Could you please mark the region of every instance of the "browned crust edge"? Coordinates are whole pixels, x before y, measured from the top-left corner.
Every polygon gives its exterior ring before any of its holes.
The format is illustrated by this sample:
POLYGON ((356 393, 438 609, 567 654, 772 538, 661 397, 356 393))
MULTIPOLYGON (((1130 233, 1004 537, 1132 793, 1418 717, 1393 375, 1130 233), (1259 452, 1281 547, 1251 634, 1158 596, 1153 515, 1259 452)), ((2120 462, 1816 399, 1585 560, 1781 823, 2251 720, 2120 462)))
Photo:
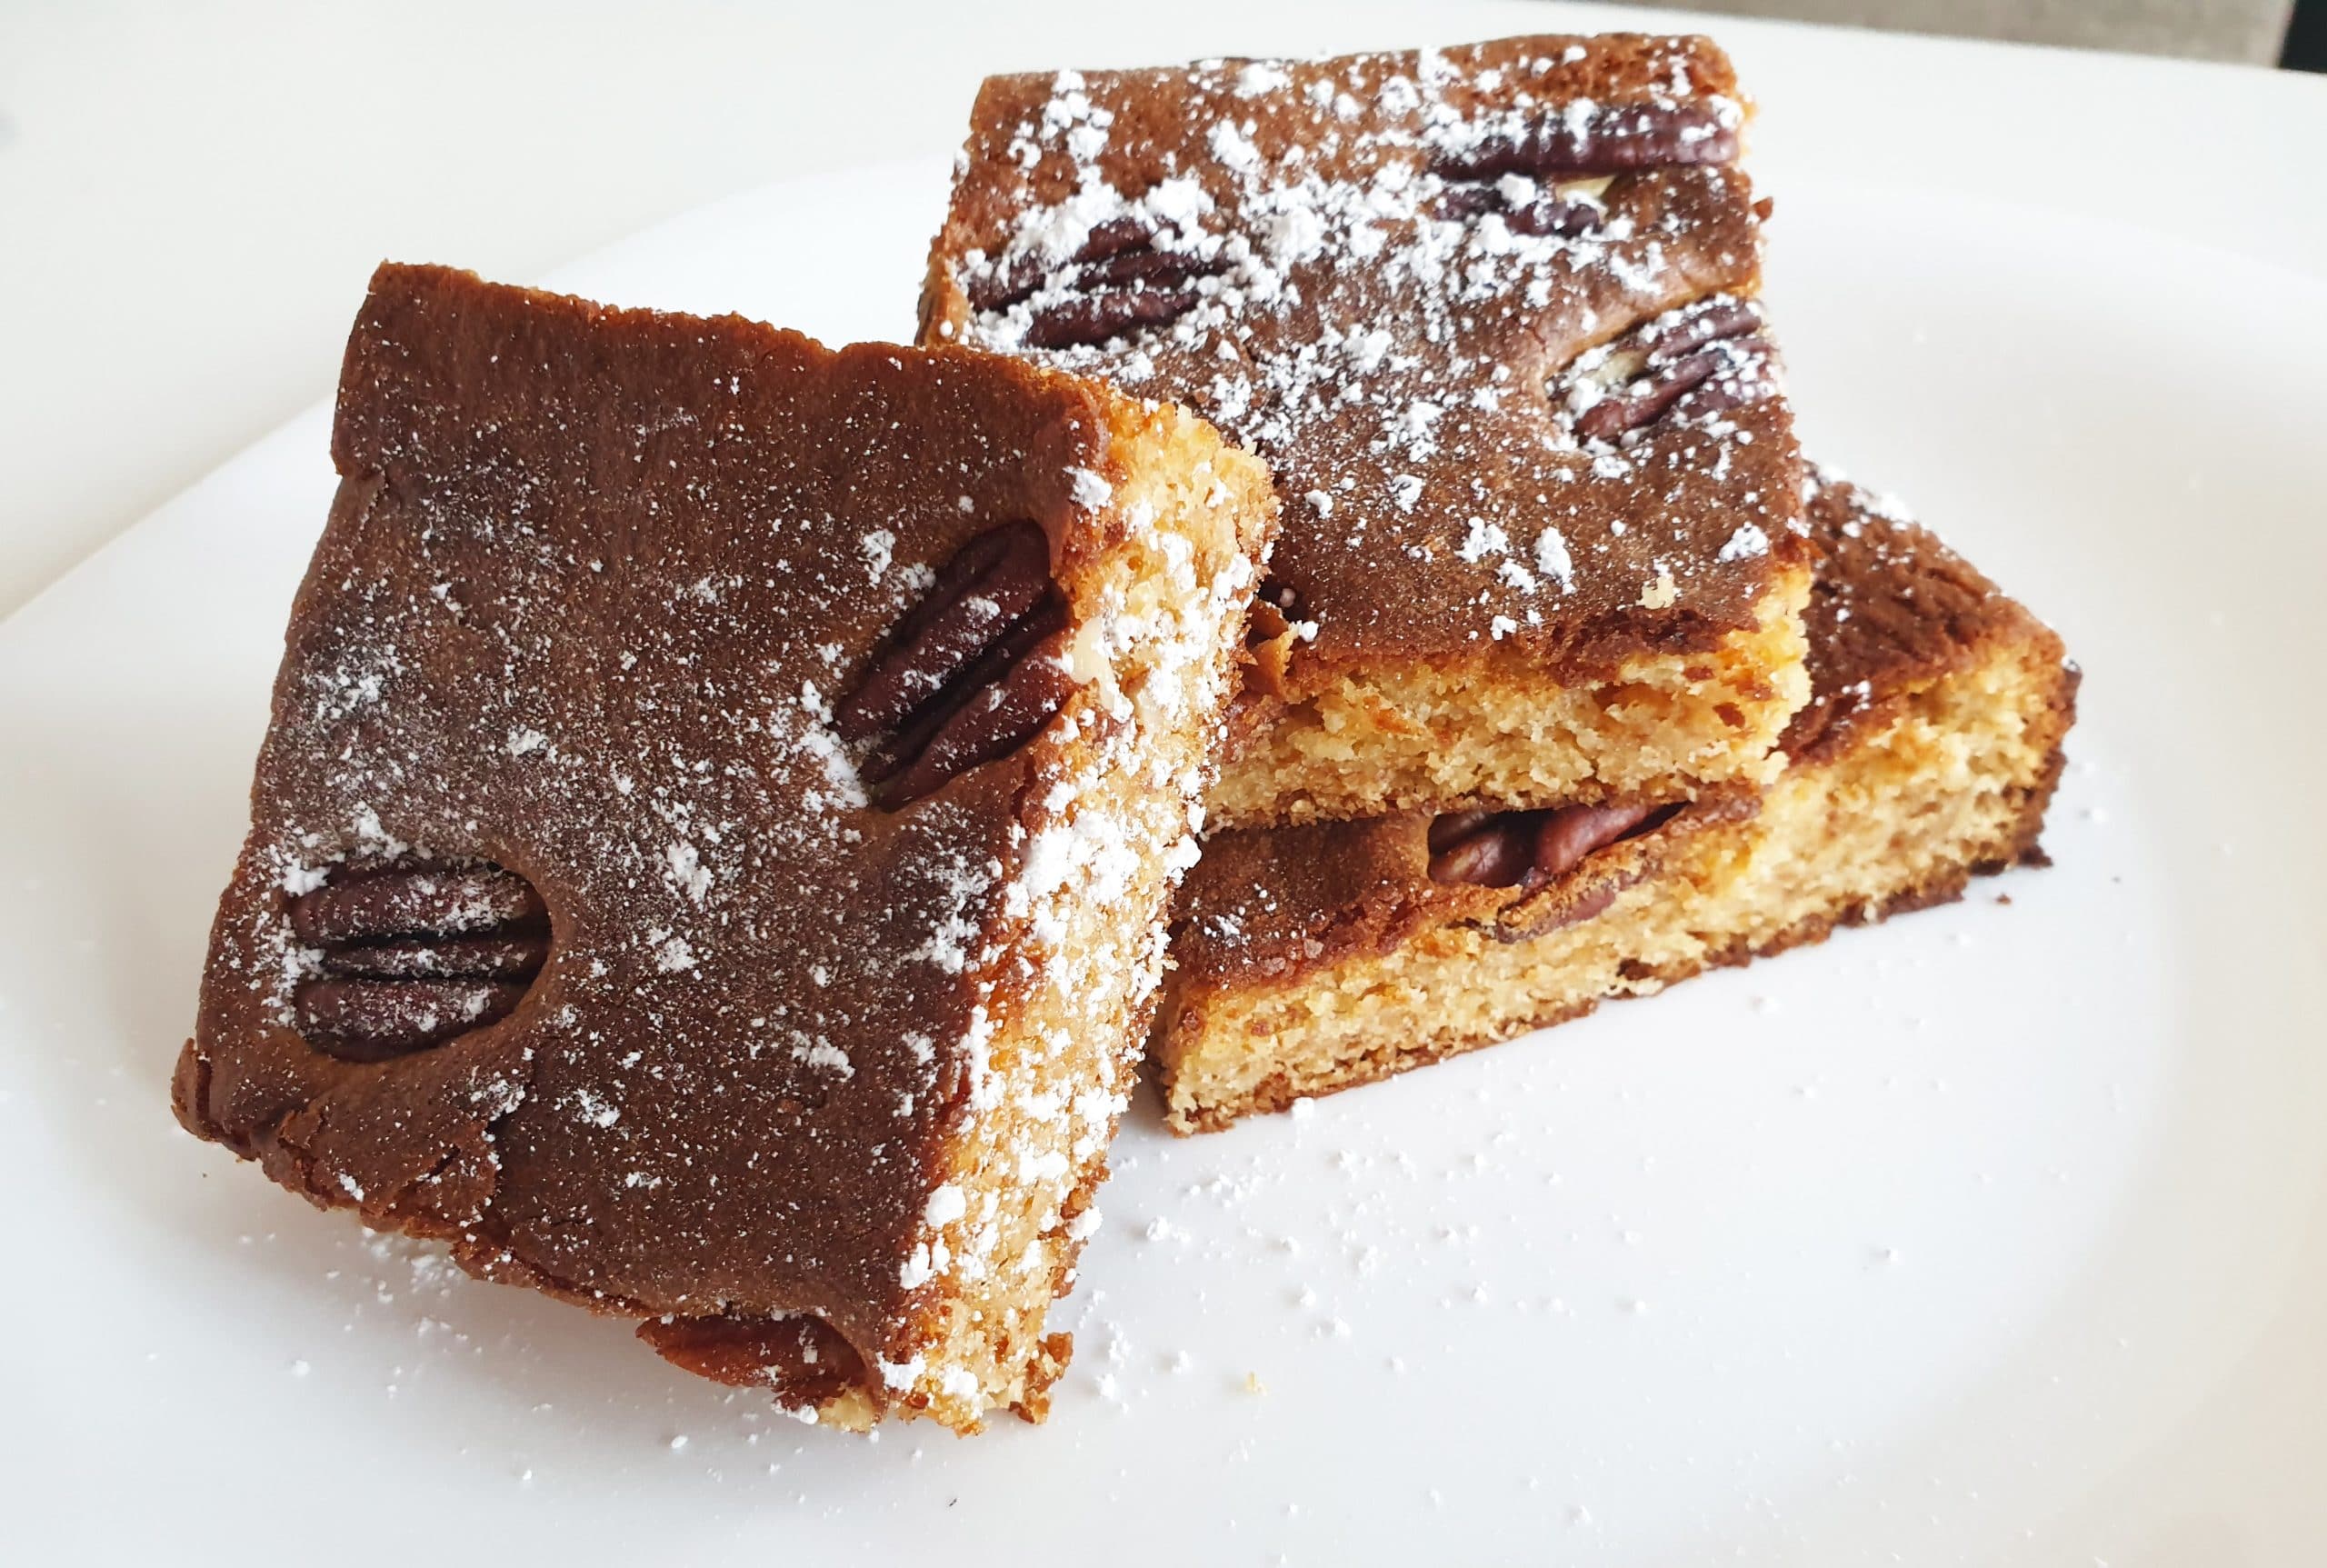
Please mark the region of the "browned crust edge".
MULTIPOLYGON (((1963 897, 1973 877, 1997 874, 2017 866, 2044 866, 2051 863, 2040 842, 2046 815, 2066 764, 2062 742, 2073 721, 2081 671, 2063 664, 2056 694, 2043 718, 2052 738, 2042 772, 2032 784, 2019 787, 2019 810, 1999 853, 1955 865, 1877 901, 1856 903, 1805 919, 1759 943, 1742 938, 1701 960, 1649 971, 1638 976, 1669 985, 1714 968, 1743 966, 1754 960, 1823 943, 1837 929, 1877 924, 1895 915, 1954 903, 1963 897)), ((1459 1040, 1399 1044, 1387 1042, 1331 1079, 1297 1089, 1281 1074, 1272 1075, 1237 1103, 1212 1105, 1167 1124, 1176 1135, 1222 1131, 1248 1115, 1288 1110, 1296 1101, 1347 1090, 1591 1014, 1606 997, 1511 1020, 1492 1032, 1459 1040)), ((1202 1014, 1200 1001, 1181 1015, 1193 1028, 1202 1014)), ((1168 1068, 1158 1076, 1160 1089, 1169 1092, 1168 1068)))

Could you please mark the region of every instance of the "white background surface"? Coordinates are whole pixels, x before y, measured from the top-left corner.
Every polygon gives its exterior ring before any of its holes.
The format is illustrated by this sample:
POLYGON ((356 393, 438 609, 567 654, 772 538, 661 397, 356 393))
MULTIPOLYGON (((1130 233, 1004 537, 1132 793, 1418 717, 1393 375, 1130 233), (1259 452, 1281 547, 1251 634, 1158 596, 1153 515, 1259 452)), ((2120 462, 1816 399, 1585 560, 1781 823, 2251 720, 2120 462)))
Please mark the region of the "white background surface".
MULTIPOLYGON (((1303 52, 1547 29, 1677 25, 1676 16, 1579 5, 1175 0, 1173 4, 736 5, 704 0, 296 5, 282 0, 0 4, 0 614, 268 427, 328 393, 365 277, 380 258, 451 262, 517 281, 699 203, 780 178, 957 146, 974 83, 988 70, 1146 63, 1213 52, 1303 52)), ((2010 196, 2101 214, 2312 269, 2327 265, 2326 81, 2272 72, 1744 23, 1707 17, 1763 101, 1755 165, 1780 191, 1797 172, 2010 196)))
MULTIPOLYGON (((282 1548, 343 1563, 404 1563, 454 1542, 604 1563, 1087 1559, 1186 1562, 1959 1563, 2232 1568, 2327 1558, 2327 834, 2312 790, 2327 760, 2308 672, 2327 556, 2316 440, 2327 397, 2327 285, 2209 245, 2297 245, 2319 221, 2317 183, 2246 184, 2319 135, 2313 98, 2280 112, 2198 186, 2097 212, 2113 152, 2058 190, 2007 163, 1924 154, 1871 167, 1861 134, 1763 160, 1781 205, 1771 285, 1813 446, 1912 497, 1973 557, 2059 624, 2090 672, 2052 845, 2061 864, 1916 917, 1224 1135, 1178 1144, 1134 1112, 1078 1296, 1062 1309, 1082 1344, 1051 1424, 964 1441, 903 1427, 873 1444, 802 1430, 663 1366, 614 1325, 515 1291, 474 1285, 301 1203, 173 1129, 162 1086, 189 1018, 207 916, 232 855, 284 614, 331 487, 320 415, 296 420, 0 627, 0 1543, 29 1561, 244 1562, 282 1548)), ((553 275, 624 302, 745 309, 842 337, 904 325, 958 110, 919 162, 745 195, 553 275)), ((1865 69, 1801 73, 1817 43, 1748 62, 1760 92, 1813 114, 1865 69)), ((1899 96, 1960 97, 1992 74, 1953 78, 1946 51, 1895 79, 1899 96)), ((2176 142, 2136 93, 2115 101, 2127 136, 2176 142)), ((368 254, 327 335, 325 380, 368 254)), ((1462 15, 1448 37, 1509 25, 1462 15)))

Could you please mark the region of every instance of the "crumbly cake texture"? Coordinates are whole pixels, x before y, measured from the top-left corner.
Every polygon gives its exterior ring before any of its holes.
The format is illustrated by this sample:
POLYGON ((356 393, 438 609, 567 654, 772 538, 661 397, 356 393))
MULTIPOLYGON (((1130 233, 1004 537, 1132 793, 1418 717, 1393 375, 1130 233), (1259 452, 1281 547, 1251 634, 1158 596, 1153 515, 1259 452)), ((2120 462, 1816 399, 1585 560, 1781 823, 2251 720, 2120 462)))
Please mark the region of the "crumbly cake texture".
POLYGON ((1169 1124, 1180 1133, 1205 1130, 1589 1013, 1604 998, 1643 995, 1702 971, 1822 940, 1833 929, 1959 898, 1972 875, 2042 861, 2037 837, 2060 771, 2079 677, 2052 632, 1891 504, 1837 479, 1813 482, 1806 527, 1820 566, 1807 616, 1814 694, 1784 736, 1788 767, 1768 788, 1718 790, 1593 852, 1552 879, 1494 886, 1433 880, 1433 820, 1417 814, 1220 835, 1183 893, 1156 1049, 1169 1124))
POLYGON ((1803 470, 1760 309, 1757 204, 1737 159, 1746 110, 1725 55, 1702 37, 1524 37, 1458 48, 1319 60, 1214 60, 1180 68, 995 77, 983 86, 921 302, 924 343, 966 342, 1095 375, 1193 407, 1273 464, 1285 517, 1211 813, 1220 827, 1358 816, 1483 799, 1515 807, 1637 794, 1678 799, 1720 781, 1765 779, 1777 737, 1807 693, 1799 614, 1809 572, 1795 538, 1803 470))
POLYGON ((432 268, 385 266, 375 276, 346 353, 333 445, 342 485, 293 613, 244 851, 215 921, 196 1029, 175 1074, 179 1118, 321 1205, 356 1209, 368 1225, 443 1239, 468 1271, 644 1320, 642 1336, 682 1366, 771 1390, 793 1413, 853 1427, 903 1412, 969 1431, 999 1407, 1037 1417, 1069 1346, 1043 1325, 1098 1216, 1090 1203, 1156 999, 1168 890, 1187 864, 1273 503, 1264 469, 1191 415, 1006 358, 869 345, 838 351, 747 321, 614 310, 432 268), (934 647, 968 625, 990 684, 937 689, 925 668, 882 685, 900 653, 934 647), (844 734, 886 694, 954 716, 865 744, 844 734), (1000 600, 1028 584, 1027 639, 995 654, 1000 600), (1017 744, 979 753, 959 728, 992 719, 1017 744), (936 616, 965 560, 987 567, 936 616))

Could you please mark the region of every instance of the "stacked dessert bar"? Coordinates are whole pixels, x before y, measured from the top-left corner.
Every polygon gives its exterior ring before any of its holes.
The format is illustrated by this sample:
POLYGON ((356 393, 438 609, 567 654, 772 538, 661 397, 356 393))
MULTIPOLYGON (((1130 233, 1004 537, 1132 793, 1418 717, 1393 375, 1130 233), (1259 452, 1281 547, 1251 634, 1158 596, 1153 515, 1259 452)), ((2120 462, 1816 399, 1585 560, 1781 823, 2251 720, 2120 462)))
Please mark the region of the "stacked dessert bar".
POLYGON ((1758 200, 1740 164, 1746 110, 1724 56, 1701 38, 1525 38, 1446 51, 992 79, 983 90, 921 299, 921 347, 827 348, 754 323, 610 309, 432 268, 383 267, 350 339, 333 444, 341 489, 294 612, 242 857, 217 914, 198 1023, 175 1085, 180 1120, 317 1203, 447 1243, 464 1267, 625 1316, 674 1363, 847 1427, 908 1413, 971 1431, 996 1409, 1039 1418, 1069 1347, 1044 1315, 1073 1279, 1109 1141, 1150 1042, 1171 1128, 1207 1130, 1962 892, 1969 875, 2033 859, 2075 688, 2052 634, 1896 510, 1803 463, 1762 305, 1758 200))
POLYGON ((1193 407, 1272 464, 1283 513, 1261 627, 1210 810, 1214 825, 1249 827, 1492 801, 1512 805, 1684 798, 1711 784, 1764 778, 1777 735, 1807 694, 1801 622, 1810 565, 1793 538, 1803 474, 1759 306, 1755 198, 1736 160, 1741 114, 1725 60, 1702 39, 1520 39, 1450 52, 991 80, 984 88, 923 301, 923 340, 1013 353, 1193 407))
POLYGON ((1763 788, 1712 792, 1639 814, 1583 804, 1522 812, 1490 807, 1226 833, 1213 840, 1181 897, 1169 990, 1155 1046, 1170 1126, 1198 1131, 1589 1013, 1602 999, 1650 994, 1690 974, 1823 939, 1832 929, 1959 898, 1970 876, 2042 860, 2037 842, 2072 714, 2075 681, 2056 635, 1931 534, 1847 482, 1813 479, 1806 525, 1818 564, 1807 623, 1812 696, 1781 737, 1784 770, 1763 788))
POLYGON ((1739 163, 1745 109, 1725 57, 1702 38, 1516 39, 1461 49, 1312 62, 1214 61, 1182 70, 1007 77, 986 84, 923 299, 923 338, 1014 353, 1194 406, 1272 464, 1284 521, 1237 698, 1204 856, 1181 900, 1155 1056, 1171 1126, 1202 1130, 1587 1012, 1598 1002, 1818 936, 1835 924, 1955 895, 1970 873, 2032 857, 2072 694, 2055 639, 1932 538, 1803 472, 1759 293, 1761 207, 1739 163))

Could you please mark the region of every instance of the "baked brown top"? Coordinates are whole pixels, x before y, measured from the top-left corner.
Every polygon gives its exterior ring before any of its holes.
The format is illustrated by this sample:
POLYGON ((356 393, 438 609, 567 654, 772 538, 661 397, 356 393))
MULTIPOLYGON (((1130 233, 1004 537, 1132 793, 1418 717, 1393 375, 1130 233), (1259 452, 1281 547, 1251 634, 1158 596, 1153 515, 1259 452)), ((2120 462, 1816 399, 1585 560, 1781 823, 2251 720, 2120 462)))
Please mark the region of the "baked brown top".
POLYGON ((332 451, 343 484, 295 607, 252 796, 252 830, 215 922, 197 1025, 175 1087, 181 1118, 321 1203, 359 1205, 369 1223, 446 1237, 472 1269, 630 1311, 819 1314, 868 1357, 879 1353, 911 1294, 900 1267, 933 1191, 933 1164, 981 1086, 986 1040, 1010 1028, 1026 899, 1006 909, 1060 767, 1054 733, 960 772, 891 811, 873 803, 835 723, 888 634, 972 541, 1025 524, 1070 600, 1084 557, 1108 546, 1094 500, 1119 478, 1102 392, 1014 360, 871 345, 834 352, 755 323, 606 309, 436 268, 382 267, 347 347, 332 451))
POLYGON ((1453 660, 1505 641, 1564 677, 1599 675, 1643 651, 1693 652, 1752 622, 1753 606, 1793 553, 1802 471, 1757 305, 1759 240, 1751 184, 1735 164, 1744 111, 1726 57, 1702 37, 1523 37, 1458 48, 1308 61, 1219 60, 1171 69, 1000 76, 984 84, 923 301, 924 341, 964 341, 1105 376, 1132 391, 1187 403, 1272 462, 1285 510, 1271 584, 1299 634, 1292 685, 1383 661, 1453 660))
MULTIPOLYGON (((1173 931, 1175 984, 1197 988, 1297 976, 1355 954, 1385 953, 1426 925, 1473 923, 1518 940, 1593 913, 1624 886, 1650 874, 1687 832, 1753 813, 1754 798, 1743 788, 1720 790, 1692 804, 1603 824, 1617 835, 1558 874, 1517 876, 1528 845, 1495 871, 1501 885, 1433 880, 1431 865, 1461 847, 1468 824, 1425 814, 1226 833, 1212 837, 1181 892, 1173 931)), ((1833 761, 1859 735, 1883 728, 1914 694, 2016 642, 2055 662, 2063 651, 2051 630, 1892 502, 1831 474, 1811 478, 1801 532, 1817 572, 1805 620, 1813 696, 1781 743, 1793 765, 1833 761)), ((1537 833, 1553 827, 1552 814, 1495 814, 1537 833)))
POLYGON ((1857 734, 1890 724, 1903 698, 1985 658, 1999 638, 2040 640, 2054 661, 2065 656, 2057 636, 1964 558, 1910 517, 1895 499, 1849 482, 1834 470, 1814 469, 1806 489, 1805 528, 1818 562, 1804 620, 1813 684, 1812 698, 1792 721, 1779 745, 1793 761, 1817 763, 1840 754, 1857 734))

